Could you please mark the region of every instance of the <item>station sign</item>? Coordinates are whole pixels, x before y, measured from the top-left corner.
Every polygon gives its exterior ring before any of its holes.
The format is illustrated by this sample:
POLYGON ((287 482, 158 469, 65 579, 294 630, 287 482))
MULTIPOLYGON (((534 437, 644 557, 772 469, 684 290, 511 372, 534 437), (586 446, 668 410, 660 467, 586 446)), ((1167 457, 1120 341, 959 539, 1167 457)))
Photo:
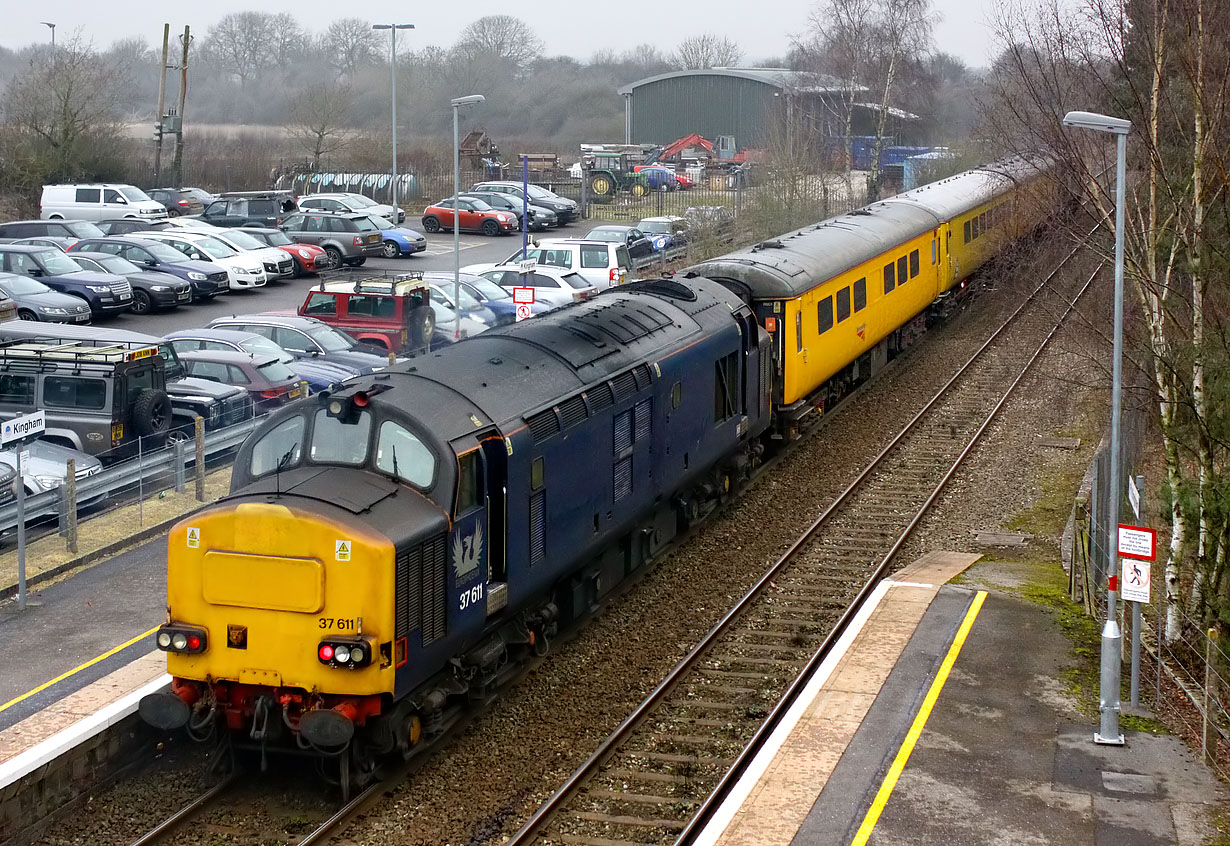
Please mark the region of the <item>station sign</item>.
POLYGON ((1156 531, 1148 528, 1119 524, 1117 548, 1118 554, 1125 557, 1151 561, 1155 559, 1156 553, 1156 531))
POLYGON ((14 442, 29 438, 35 438, 43 434, 45 430, 45 412, 41 410, 29 415, 21 415, 4 421, 0 429, 0 446, 6 446, 14 442))
POLYGON ((532 305, 535 301, 535 289, 532 287, 521 287, 519 286, 512 289, 514 303, 518 305, 532 305))
POLYGON ((520 272, 523 274, 531 273, 537 268, 537 259, 533 258, 521 260, 519 264, 520 272))

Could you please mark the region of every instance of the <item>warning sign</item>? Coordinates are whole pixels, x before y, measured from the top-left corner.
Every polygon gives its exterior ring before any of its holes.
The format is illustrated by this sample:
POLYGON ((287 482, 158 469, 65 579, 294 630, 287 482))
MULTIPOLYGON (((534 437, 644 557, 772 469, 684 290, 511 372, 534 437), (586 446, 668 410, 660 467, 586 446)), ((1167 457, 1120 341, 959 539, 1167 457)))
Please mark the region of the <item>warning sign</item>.
POLYGON ((335 541, 335 557, 338 562, 347 562, 351 560, 352 542, 348 540, 342 540, 340 539, 335 541))
POLYGON ((1124 600, 1137 602, 1150 604, 1151 565, 1148 561, 1126 558, 1121 558, 1121 592, 1124 600))
POLYGON ((1128 557, 1150 560, 1155 559, 1156 541, 1156 532, 1152 529, 1119 524, 1117 528, 1118 532, 1117 550, 1120 555, 1128 557))
POLYGON ((516 307, 516 320, 519 321, 527 319, 531 317, 531 306, 527 304, 518 304, 516 307))
POLYGON ((514 304, 534 304, 536 289, 532 287, 525 287, 517 286, 512 289, 514 304))
POLYGON ((187 547, 195 549, 199 548, 200 536, 200 529, 196 527, 189 527, 187 530, 187 547))

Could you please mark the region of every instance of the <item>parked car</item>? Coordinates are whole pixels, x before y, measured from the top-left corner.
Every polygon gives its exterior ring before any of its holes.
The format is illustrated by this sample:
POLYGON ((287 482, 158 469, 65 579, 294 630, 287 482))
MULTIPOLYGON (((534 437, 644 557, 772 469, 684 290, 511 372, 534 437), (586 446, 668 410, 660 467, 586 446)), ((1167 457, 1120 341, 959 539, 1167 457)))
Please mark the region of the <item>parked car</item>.
POLYGON ((50 247, 66 252, 71 246, 77 242, 77 238, 54 236, 36 236, 27 238, 9 239, 0 239, 0 243, 5 243, 19 245, 50 247))
POLYGON ((128 310, 132 303, 131 285, 125 277, 112 274, 87 271, 61 250, 54 248, 5 244, 0 244, 0 261, 5 272, 21 274, 38 280, 56 291, 77 297, 88 305, 93 317, 113 315, 128 310))
POLYGON ((249 192, 226 192, 206 206, 200 217, 203 221, 224 228, 247 226, 276 227, 288 216, 297 210, 295 199, 288 191, 253 191, 249 192))
POLYGON ((455 211, 453 198, 449 198, 425 207, 422 218, 422 224, 425 231, 429 233, 439 232, 446 229, 452 231, 454 227, 454 214, 457 218, 459 231, 471 231, 493 236, 509 233, 517 230, 517 216, 509 212, 497 210, 478 199, 457 198, 455 211))
POLYGON ((167 217, 167 210, 135 186, 115 183, 90 183, 63 185, 43 185, 40 204, 40 219, 78 219, 94 221, 118 217, 150 220, 167 217))
POLYGON ((682 187, 673 170, 659 165, 636 165, 633 169, 634 173, 644 174, 651 190, 670 191, 678 190, 682 187))
POLYGON ((185 189, 157 188, 146 191, 153 200, 162 204, 166 209, 168 216, 173 217, 184 215, 200 215, 204 210, 204 203, 190 191, 185 189))
POLYGON ((554 308, 587 299, 598 294, 601 289, 576 272, 554 267, 539 265, 531 272, 523 273, 519 264, 497 266, 478 274, 511 292, 514 287, 531 287, 535 289, 535 302, 554 308))
MULTIPOLYGON (((25 492, 32 495, 56 489, 65 483, 68 477, 67 464, 70 459, 74 461, 74 477, 78 483, 102 472, 102 463, 98 458, 83 451, 41 439, 36 439, 22 447, 21 471, 25 492)), ((7 470, 11 470, 15 478, 17 459, 17 449, 9 448, 0 452, 0 464, 7 470)), ((77 501, 80 507, 89 507, 100 503, 105 496, 105 492, 98 492, 88 499, 77 501)))
POLYGON ((534 259, 538 265, 573 271, 581 275, 601 290, 624 282, 633 269, 631 257, 625 244, 619 243, 574 239, 544 239, 533 244, 528 251, 519 250, 501 262, 469 265, 461 268, 464 272, 479 273, 501 265, 516 265, 524 259, 534 259))
POLYGON ((280 347, 298 358, 318 359, 341 364, 353 369, 361 376, 382 370, 388 363, 387 355, 374 353, 367 347, 362 346, 352 337, 319 320, 296 315, 264 314, 242 314, 216 318, 208 324, 208 328, 226 328, 252 332, 271 339, 280 347))
POLYGON ((521 198, 515 198, 509 195, 493 191, 483 191, 481 192, 463 192, 460 196, 464 198, 479 199, 496 209, 510 212, 516 215, 518 219, 518 229, 522 228, 521 218, 523 211, 528 211, 529 219, 527 228, 531 230, 544 230, 552 226, 558 225, 558 219, 554 211, 531 202, 526 206, 521 198))
POLYGON ((99 239, 84 239, 70 250, 70 255, 80 251, 97 252, 121 256, 141 268, 159 271, 190 282, 193 301, 211 299, 220 293, 229 290, 229 275, 225 269, 214 263, 193 260, 166 242, 142 237, 107 236, 99 239))
POLYGON ((467 287, 454 280, 452 274, 442 272, 430 275, 437 278, 431 279, 431 298, 433 303, 437 303, 455 314, 457 310, 455 294, 460 293, 461 314, 466 318, 480 324, 485 328, 491 328, 502 324, 496 314, 481 301, 470 293, 467 287))
MULTIPOLYGON (((95 223, 85 220, 28 220, 0 223, 0 238, 9 239, 17 239, 35 237, 48 237, 69 238, 75 240, 90 237, 101 237, 103 233, 95 223)), ((141 221, 131 221, 139 225, 141 221)))
MULTIPOLYGON (((388 278, 373 278, 324 282, 308 291, 298 310, 299 315, 314 318, 341 330, 371 350, 383 353, 410 354, 424 350, 430 342, 442 342, 448 339, 434 337, 436 314, 432 308, 429 283, 418 273, 388 278)), ((447 317, 454 317, 450 310, 447 317)))
POLYGON ((245 227, 242 231, 263 244, 283 250, 294 262, 296 276, 315 274, 330 267, 330 260, 326 251, 319 246, 294 241, 282 230, 270 228, 249 228, 245 227))
POLYGON ((179 330, 168 334, 163 339, 179 354, 201 350, 227 350, 273 356, 288 367, 308 385, 309 394, 328 389, 357 374, 356 369, 320 359, 296 358, 267 337, 252 332, 215 328, 179 330))
POLYGON ((650 256, 654 251, 653 244, 645 234, 639 228, 627 225, 615 224, 604 224, 590 230, 585 237, 588 240, 597 240, 615 243, 622 243, 627 246, 630 257, 634 260, 650 256))
POLYGON ((268 279, 260 257, 240 253, 221 240, 207 233, 186 231, 179 232, 160 231, 143 234, 144 238, 164 243, 194 260, 212 264, 228 273, 229 289, 263 287, 268 279))
POLYGON ((190 282, 171 274, 143 268, 118 255, 102 252, 75 251, 71 256, 83 269, 124 276, 132 287, 132 302, 130 309, 135 314, 145 314, 155 310, 166 310, 192 301, 192 287, 190 282))
POLYGON ((366 214, 346 213, 342 214, 297 212, 287 217, 278 227, 294 240, 319 246, 328 254, 330 268, 335 269, 343 265, 361 266, 369 256, 381 254, 383 247, 383 238, 380 231, 366 214))
POLYGON ((541 186, 530 184, 524 190, 521 182, 507 181, 488 181, 477 183, 471 186, 471 191, 493 191, 517 198, 528 197, 529 202, 548 208, 556 214, 559 226, 565 226, 579 217, 579 206, 575 201, 560 196, 541 186))
POLYGON ((426 250, 427 246, 427 241, 424 235, 412 229, 401 226, 395 226, 377 214, 370 214, 369 219, 380 231, 383 239, 382 254, 385 258, 396 258, 402 255, 409 255, 426 250))
POLYGON ((227 350, 197 350, 177 354, 189 375, 227 385, 242 387, 248 391, 259 414, 306 396, 308 392, 306 383, 275 356, 227 350))
MULTIPOLYGON (((516 321, 517 306, 510 291, 487 278, 476 274, 460 273, 462 288, 496 315, 496 325, 505 325, 516 321)), ((537 301, 529 306, 532 317, 548 310, 552 306, 537 301)))
POLYGON ((180 190, 190 193, 203 207, 207 206, 218 198, 217 195, 198 187, 186 186, 180 190))
POLYGON ((689 238, 687 221, 682 217, 670 215, 644 218, 638 222, 637 226, 650 240, 656 252, 685 245, 689 238))
POLYGON ((93 237, 101 237, 105 235, 122 235, 159 230, 167 227, 170 219, 165 219, 154 221, 147 221, 128 218, 126 219, 110 219, 97 221, 96 224, 101 234, 93 237))
POLYGON ((378 203, 362 194, 350 192, 313 193, 298 199, 298 207, 303 210, 334 212, 356 212, 379 216, 395 225, 405 221, 405 211, 387 204, 378 203))
POLYGON ((282 250, 268 245, 241 229, 221 229, 208 235, 222 242, 237 252, 240 256, 257 258, 262 264, 268 281, 290 278, 295 272, 294 260, 282 250))
POLYGON ((91 314, 90 307, 79 298, 57 292, 37 280, 22 275, 0 272, 0 292, 15 303, 16 315, 20 320, 68 323, 90 323, 91 314))

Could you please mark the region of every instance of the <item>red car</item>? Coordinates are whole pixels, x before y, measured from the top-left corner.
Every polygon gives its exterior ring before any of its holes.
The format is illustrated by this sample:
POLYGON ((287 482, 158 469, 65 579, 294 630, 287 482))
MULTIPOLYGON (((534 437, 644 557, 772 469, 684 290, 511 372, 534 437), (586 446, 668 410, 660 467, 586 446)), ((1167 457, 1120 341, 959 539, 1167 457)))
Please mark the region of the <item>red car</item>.
POLYGON ((300 276, 317 273, 329 268, 330 262, 327 252, 317 245, 296 242, 279 229, 245 227, 238 230, 269 246, 280 248, 291 256, 295 263, 295 275, 300 276))
MULTIPOLYGON (((510 212, 495 209, 482 200, 475 198, 461 198, 456 200, 460 231, 473 231, 492 236, 517 231, 519 227, 517 216, 510 212)), ((454 213, 452 198, 447 198, 426 208, 423 213, 422 222, 423 229, 430 234, 445 230, 452 230, 454 213)))

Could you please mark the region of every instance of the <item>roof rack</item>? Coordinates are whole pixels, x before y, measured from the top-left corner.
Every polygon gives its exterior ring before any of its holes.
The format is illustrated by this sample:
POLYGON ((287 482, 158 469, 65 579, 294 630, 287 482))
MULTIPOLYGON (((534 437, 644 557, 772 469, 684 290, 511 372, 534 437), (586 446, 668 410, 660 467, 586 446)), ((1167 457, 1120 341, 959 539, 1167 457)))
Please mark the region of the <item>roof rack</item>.
MULTIPOLYGON (((338 283, 351 285, 354 293, 368 292, 396 294, 398 286, 414 282, 424 282, 424 271, 371 270, 354 268, 327 271, 320 276, 319 290, 325 290, 326 284, 338 283)), ((421 287, 415 284, 415 288, 421 287)))
POLYGON ((54 366, 59 363, 84 364, 116 364, 159 356, 158 346, 142 342, 81 339, 47 338, 23 339, 0 343, 0 362, 46 365, 54 366))

